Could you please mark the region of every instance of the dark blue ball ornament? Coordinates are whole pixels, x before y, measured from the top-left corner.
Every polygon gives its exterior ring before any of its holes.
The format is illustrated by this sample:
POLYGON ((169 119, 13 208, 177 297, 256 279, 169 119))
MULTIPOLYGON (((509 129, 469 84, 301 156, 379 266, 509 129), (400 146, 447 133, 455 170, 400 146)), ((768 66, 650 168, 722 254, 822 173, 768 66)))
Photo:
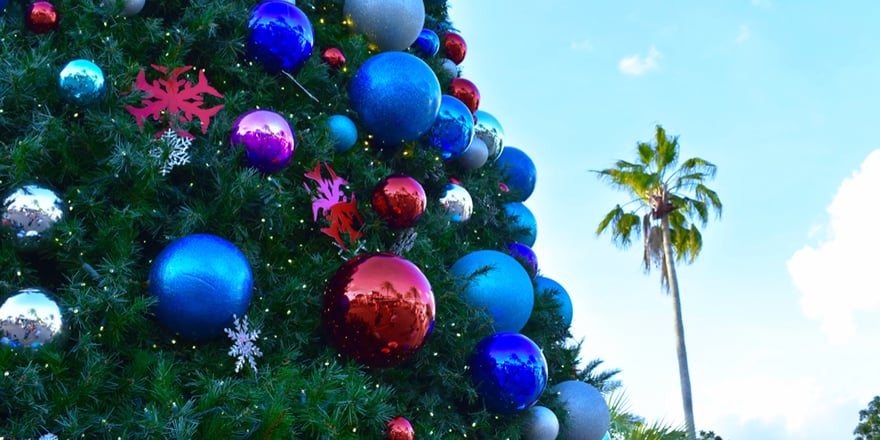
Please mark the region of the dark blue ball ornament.
POLYGON ((500 332, 486 338, 477 344, 469 360, 469 369, 472 381, 488 411, 498 414, 513 414, 527 409, 535 404, 545 389, 548 379, 548 366, 541 350, 531 339, 518 333, 510 332, 500 332))
POLYGON ((523 244, 514 242, 507 246, 507 253, 523 265, 527 272, 533 279, 536 277, 538 269, 538 263, 536 254, 530 247, 523 244))
MULTIPOLYGON (((9 0, 0 0, 0 17, 2 17, 5 12, 5 9, 7 5, 8 1, 9 0)), ((438 41, 438 48, 439 46, 439 39, 438 41)))
POLYGON ((439 36, 432 30, 423 28, 416 40, 411 47, 415 53, 417 55, 424 58, 430 58, 434 56, 439 52, 440 44, 439 36))
POLYGON ((234 315, 240 317, 245 315, 251 299, 253 287, 253 279, 250 266, 244 255, 231 243, 217 236, 206 234, 196 234, 183 237, 172 242, 158 255, 152 265, 149 277, 149 290, 156 299, 155 312, 159 321, 170 330, 184 337, 196 340, 209 338, 223 334, 223 328, 231 327, 234 315))
POLYGON ((474 135, 474 118, 467 106, 461 100, 450 95, 442 95, 440 108, 436 118, 426 137, 426 144, 438 151, 443 159, 452 159, 461 155, 470 145, 474 135))
POLYGON ((356 126, 351 119, 344 115, 333 115, 328 118, 327 124, 329 132, 330 138, 334 146, 336 152, 343 153, 347 151, 356 143, 358 134, 356 126))
POLYGON ((249 32, 246 41, 246 49, 248 57, 258 62, 270 73, 278 73, 284 71, 295 73, 303 66, 312 53, 314 44, 314 35, 312 26, 306 15, 290 1, 265 1, 255 6, 251 11, 248 27, 249 32))
POLYGON ((501 153, 495 163, 504 176, 504 182, 510 190, 509 194, 518 202, 523 202, 533 193, 536 183, 536 169, 535 165, 531 159, 526 153, 519 149, 514 147, 506 146, 501 153))
POLYGON ((473 307, 485 308, 494 319, 494 330, 500 332, 510 331, 515 332, 521 330, 530 317, 534 304, 534 291, 531 279, 522 266, 508 254, 492 250, 481 250, 467 254, 455 262, 450 268, 450 273, 460 279, 459 286, 464 300, 473 307))
POLYGON ((427 64, 416 56, 402 52, 384 52, 369 58, 357 71, 352 79, 349 91, 352 107, 359 115, 361 121, 382 147, 398 147, 401 143, 418 139, 431 128, 439 112, 441 103, 441 90, 439 82, 435 74, 427 64))
POLYGON ((91 105, 99 101, 103 96, 106 88, 104 75, 101 69, 94 63, 88 60, 82 59, 77 59, 67 63, 60 72, 59 77, 59 86, 61 95, 63 99, 72 104, 79 106, 86 106, 91 105))
POLYGON ((541 276, 535 278, 536 287, 535 289, 536 293, 540 293, 544 292, 551 293, 553 298, 559 304, 559 312, 562 318, 563 323, 566 327, 570 327, 573 317, 573 307, 571 299, 567 291, 557 281, 541 276))
POLYGON ((517 242, 530 246, 534 246, 537 235, 537 227, 536 220, 532 212, 523 204, 519 202, 508 203, 503 205, 506 212, 511 218, 514 229, 521 230, 512 238, 517 242))

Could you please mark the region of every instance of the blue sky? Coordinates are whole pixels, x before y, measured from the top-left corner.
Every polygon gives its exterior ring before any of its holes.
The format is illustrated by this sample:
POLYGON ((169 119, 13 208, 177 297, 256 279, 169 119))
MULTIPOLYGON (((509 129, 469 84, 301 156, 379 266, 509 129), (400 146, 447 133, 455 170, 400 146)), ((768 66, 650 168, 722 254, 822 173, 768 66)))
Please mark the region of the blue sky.
POLYGON ((450 0, 450 16, 469 46, 460 75, 474 82, 482 94, 480 108, 494 115, 505 128, 505 144, 525 150, 538 167, 538 185, 527 203, 538 222, 537 252, 541 273, 565 286, 574 301, 574 332, 585 340, 583 357, 604 359, 608 368, 619 368, 632 410, 649 420, 682 421, 670 302, 661 292, 657 275, 642 275, 639 247, 621 251, 593 232, 602 215, 627 197, 602 185, 589 170, 605 168, 618 159, 633 159, 636 141, 650 141, 656 123, 679 137, 683 157, 700 156, 717 164, 720 172, 712 185, 724 202, 724 216, 704 230, 704 251, 694 265, 679 268, 697 425, 731 439, 827 440, 852 438, 859 412, 880 390, 880 288, 874 275, 880 262, 880 239, 873 229, 880 210, 875 200, 880 183, 880 153, 877 142, 880 57, 880 2, 853 1, 842 4, 774 0, 585 2, 581 0, 522 1, 450 0))

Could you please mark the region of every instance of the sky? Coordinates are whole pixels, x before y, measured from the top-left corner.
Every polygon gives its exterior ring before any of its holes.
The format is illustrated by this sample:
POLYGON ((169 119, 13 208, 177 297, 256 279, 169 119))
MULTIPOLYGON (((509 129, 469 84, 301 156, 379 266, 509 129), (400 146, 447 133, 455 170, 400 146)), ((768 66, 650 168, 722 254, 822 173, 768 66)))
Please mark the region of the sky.
POLYGON ((610 167, 617 159, 635 159, 635 143, 651 140, 657 123, 679 138, 682 157, 701 157, 718 165, 718 175, 710 184, 724 203, 723 215, 703 229, 704 249, 694 264, 678 266, 697 429, 711 429, 727 440, 819 440, 852 438, 859 412, 880 390, 880 288, 874 271, 880 266, 880 234, 874 233, 874 223, 880 216, 880 147, 877 143, 880 57, 880 2, 855 0, 844 3, 780 0, 697 0, 600 2, 579 0, 449 0, 451 20, 467 44, 467 54, 460 66, 461 76, 475 83, 481 94, 480 108, 496 117, 505 130, 504 144, 524 150, 537 166, 537 187, 526 203, 539 224, 535 249, 541 274, 565 286, 574 304, 573 334, 584 340, 583 359, 602 358, 604 368, 618 368, 631 411, 649 420, 683 423, 670 298, 661 291, 658 274, 643 274, 639 245, 622 251, 594 231, 602 216, 628 196, 606 186, 590 171, 610 167))

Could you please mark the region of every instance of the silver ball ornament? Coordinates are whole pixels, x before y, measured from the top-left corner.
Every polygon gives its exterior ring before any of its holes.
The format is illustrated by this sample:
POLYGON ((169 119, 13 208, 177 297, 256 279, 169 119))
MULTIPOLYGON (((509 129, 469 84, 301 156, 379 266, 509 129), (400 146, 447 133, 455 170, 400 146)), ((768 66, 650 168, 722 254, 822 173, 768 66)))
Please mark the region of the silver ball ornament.
POLYGON ((601 440, 610 427, 610 412, 604 397, 596 388, 584 382, 576 380, 571 380, 558 383, 554 389, 565 410, 561 417, 561 428, 559 440, 601 440))
POLYGON ((488 150, 488 158, 491 162, 495 160, 502 154, 504 143, 504 132, 502 126, 494 116, 487 112, 482 110, 477 110, 474 114, 476 119, 475 128, 475 137, 481 140, 485 143, 488 150))
POLYGON ((423 28, 425 17, 425 10, 423 0, 345 0, 343 12, 352 25, 355 32, 366 34, 367 39, 378 47, 380 51, 403 51, 410 47, 417 39, 423 28))
POLYGON ((63 316, 54 295, 44 289, 36 288, 25 288, 12 293, 0 302, 0 346, 5 346, 29 348, 37 348, 56 339, 63 329, 63 316))
POLYGON ((451 216, 451 220, 458 223, 465 222, 472 216, 473 210, 473 201, 468 191, 460 185, 453 183, 446 184, 444 195, 439 200, 442 206, 451 216))
POLYGON ((560 427, 558 419, 553 411, 543 406, 533 406, 526 411, 522 435, 524 440, 555 440, 558 435, 560 427))
POLYGON ((453 78, 458 78, 460 75, 460 69, 451 59, 445 58, 442 62, 440 66, 441 71, 447 75, 453 78))
POLYGON ((489 153, 485 142, 481 139, 474 137, 469 146, 463 153, 456 158, 456 162, 462 167, 468 170, 473 170, 482 167, 487 162, 489 153))
POLYGON ((25 185, 15 190, 4 199, 2 215, 2 229, 5 236, 9 237, 20 250, 37 250, 46 247, 55 238, 56 225, 63 220, 66 212, 64 203, 54 191, 37 185, 25 185))

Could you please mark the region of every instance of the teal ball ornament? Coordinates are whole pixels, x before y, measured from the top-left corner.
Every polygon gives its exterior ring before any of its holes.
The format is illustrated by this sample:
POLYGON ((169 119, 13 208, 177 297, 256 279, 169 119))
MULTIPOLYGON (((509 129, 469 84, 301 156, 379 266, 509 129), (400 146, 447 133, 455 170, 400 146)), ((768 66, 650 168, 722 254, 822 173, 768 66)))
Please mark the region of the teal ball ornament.
POLYGON ((245 256, 228 240, 209 234, 194 234, 177 239, 160 252, 153 262, 149 276, 149 291, 157 300, 154 310, 157 318, 166 328, 183 337, 195 340, 202 340, 221 335, 224 328, 231 327, 235 316, 240 317, 245 315, 252 297, 253 279, 251 268, 245 256))
POLYGON ((561 427, 559 439, 564 440, 601 440, 610 427, 610 412, 604 397, 596 388, 584 382, 576 380, 569 380, 557 384, 553 389, 564 409, 560 417, 560 423, 561 427))
POLYGON ((106 89, 105 78, 101 68, 91 61, 83 59, 77 59, 67 63, 62 69, 59 74, 59 87, 61 96, 65 101, 78 106, 88 106, 96 103, 102 99, 106 89))
POLYGON ((562 322, 566 327, 570 327, 573 317, 573 306, 570 296, 563 286, 554 280, 543 276, 537 276, 535 279, 536 286, 535 291, 539 294, 543 292, 549 293, 559 306, 559 313, 562 318, 562 322))
POLYGON ((529 198, 536 186, 536 166, 530 157, 523 151, 514 147, 506 146, 494 163, 501 172, 504 178, 504 183, 509 189, 509 195, 512 196, 514 201, 522 202, 529 198))
POLYGON ((343 153, 349 150, 356 143, 358 134, 356 125, 351 119, 344 115, 333 115, 328 118, 327 123, 330 138, 336 152, 343 153))
POLYGON ((466 303, 477 308, 485 308, 494 320, 494 330, 498 332, 519 332, 528 321, 534 306, 534 292, 531 279, 521 264, 508 254, 492 250, 481 250, 467 254, 455 262, 449 269, 451 274, 459 278, 458 286, 466 303))
POLYGON ((504 208, 512 223, 513 228, 517 231, 514 234, 513 240, 530 247, 534 246, 537 236, 537 227, 536 220, 530 209, 520 202, 513 202, 502 205, 504 208))

